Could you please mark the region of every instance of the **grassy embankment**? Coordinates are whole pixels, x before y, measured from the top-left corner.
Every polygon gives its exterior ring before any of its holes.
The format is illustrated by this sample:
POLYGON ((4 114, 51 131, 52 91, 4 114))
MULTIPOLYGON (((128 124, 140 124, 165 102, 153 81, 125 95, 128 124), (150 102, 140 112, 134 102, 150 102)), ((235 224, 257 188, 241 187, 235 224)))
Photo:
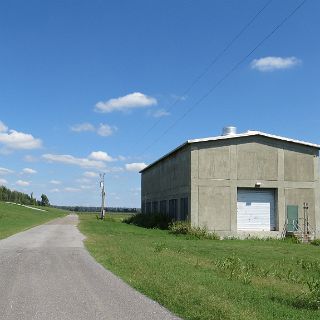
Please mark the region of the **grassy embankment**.
POLYGON ((295 244, 289 241, 229 240, 199 240, 191 239, 186 236, 174 236, 165 231, 153 229, 145 229, 131 225, 120 223, 116 217, 102 221, 97 220, 94 215, 80 215, 80 229, 87 237, 86 246, 97 261, 119 276, 136 289, 150 297, 185 319, 307 319, 320 319, 319 305, 320 301, 320 248, 309 245, 295 244))
POLYGON ((0 239, 5 238, 13 234, 30 228, 56 218, 64 216, 66 213, 63 211, 53 208, 49 207, 41 208, 47 210, 46 212, 35 210, 21 206, 0 202, 0 239))

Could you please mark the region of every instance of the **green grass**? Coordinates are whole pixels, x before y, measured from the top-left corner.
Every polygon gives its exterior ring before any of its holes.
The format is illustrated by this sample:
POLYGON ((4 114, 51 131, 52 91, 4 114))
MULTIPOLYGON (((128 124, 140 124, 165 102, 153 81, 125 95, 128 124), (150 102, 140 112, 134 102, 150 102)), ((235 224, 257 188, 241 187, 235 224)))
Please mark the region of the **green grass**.
POLYGON ((91 215, 80 215, 80 229, 87 237, 85 245, 97 261, 126 281, 130 285, 186 319, 320 319, 320 311, 313 309, 320 305, 316 303, 320 278, 320 248, 315 246, 298 244, 287 241, 270 240, 266 241, 252 240, 197 240, 182 236, 175 236, 165 231, 154 229, 146 229, 121 223, 115 218, 100 221, 91 215), (307 281, 313 285, 316 291, 311 294, 307 281))
MULTIPOLYGON (((130 217, 134 215, 131 213, 119 212, 115 212, 109 213, 111 212, 106 212, 106 219, 111 219, 112 221, 116 221, 121 222, 125 219, 129 218, 130 217)), ((94 217, 96 218, 100 216, 100 212, 72 212, 79 215, 80 216, 84 215, 85 216, 89 216, 94 217)))
POLYGON ((48 212, 43 212, 12 204, 8 204, 0 201, 0 240, 18 232, 22 231, 56 218, 64 216, 66 212, 53 208, 49 207, 44 208, 48 212))

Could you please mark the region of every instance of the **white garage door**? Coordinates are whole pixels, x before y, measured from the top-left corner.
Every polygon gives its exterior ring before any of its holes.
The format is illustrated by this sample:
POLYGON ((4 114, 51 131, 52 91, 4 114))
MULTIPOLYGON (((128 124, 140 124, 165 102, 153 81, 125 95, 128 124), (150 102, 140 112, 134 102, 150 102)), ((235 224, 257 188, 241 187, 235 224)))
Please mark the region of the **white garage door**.
POLYGON ((237 202, 237 229, 245 231, 266 231, 275 230, 275 211, 274 190, 260 190, 238 189, 237 202))

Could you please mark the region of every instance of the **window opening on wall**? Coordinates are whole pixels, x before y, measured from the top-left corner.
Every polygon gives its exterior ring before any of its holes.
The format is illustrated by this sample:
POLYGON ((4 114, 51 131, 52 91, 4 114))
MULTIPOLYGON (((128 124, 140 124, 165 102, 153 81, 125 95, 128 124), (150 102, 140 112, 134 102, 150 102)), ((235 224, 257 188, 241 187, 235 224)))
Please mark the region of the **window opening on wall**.
POLYGON ((151 207, 152 203, 151 202, 147 202, 146 207, 146 214, 151 214, 151 207))
POLYGON ((169 200, 169 217, 172 219, 177 220, 177 199, 173 199, 169 200))
POLYGON ((153 214, 158 213, 159 213, 158 202, 159 201, 153 201, 152 206, 152 213, 155 213, 153 214))
POLYGON ((160 212, 161 214, 165 214, 166 216, 167 212, 167 202, 166 200, 162 200, 161 202, 160 200, 160 212))
POLYGON ((183 221, 187 220, 188 216, 188 197, 185 197, 180 199, 180 215, 179 219, 183 221))

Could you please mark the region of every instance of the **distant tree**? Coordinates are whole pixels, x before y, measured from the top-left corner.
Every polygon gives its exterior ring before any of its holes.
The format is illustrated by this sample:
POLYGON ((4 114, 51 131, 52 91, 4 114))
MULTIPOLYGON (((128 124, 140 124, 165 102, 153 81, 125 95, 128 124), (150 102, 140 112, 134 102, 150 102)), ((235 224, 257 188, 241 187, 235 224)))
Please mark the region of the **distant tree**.
POLYGON ((44 194, 42 194, 41 197, 41 205, 44 206, 50 206, 49 200, 47 196, 44 194))
POLYGON ((33 192, 31 192, 30 199, 30 204, 33 205, 37 205, 37 201, 33 196, 33 192))
POLYGON ((31 197, 27 194, 20 192, 16 191, 12 191, 4 186, 0 186, 0 201, 9 201, 26 205, 33 204, 37 201, 33 197, 33 193, 31 197))

